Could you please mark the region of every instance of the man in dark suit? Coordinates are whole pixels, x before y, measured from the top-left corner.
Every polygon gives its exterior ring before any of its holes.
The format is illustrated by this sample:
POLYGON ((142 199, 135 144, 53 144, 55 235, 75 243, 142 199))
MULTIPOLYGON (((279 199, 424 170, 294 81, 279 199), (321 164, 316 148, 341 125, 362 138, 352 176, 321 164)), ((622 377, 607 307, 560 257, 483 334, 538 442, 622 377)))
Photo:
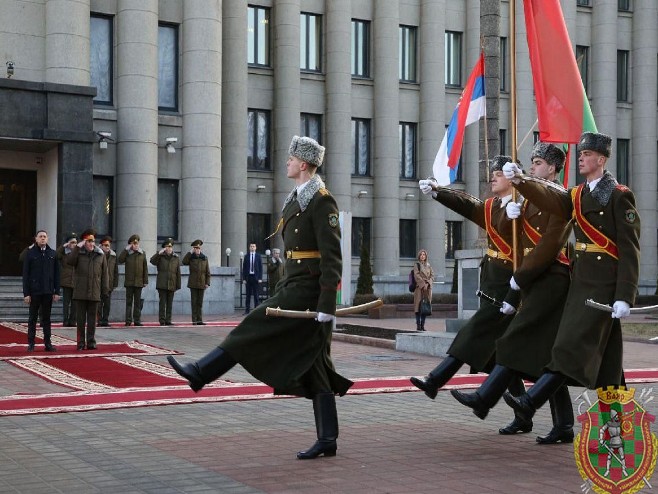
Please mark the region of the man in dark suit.
POLYGON ((260 255, 256 251, 256 243, 250 243, 248 252, 243 261, 243 265, 242 269, 243 273, 243 281, 246 285, 246 305, 245 314, 250 313, 250 306, 251 298, 253 295, 254 304, 254 308, 259 305, 258 298, 259 285, 262 281, 263 276, 262 273, 262 260, 260 255))
POLYGON ((53 353, 56 349, 51 342, 51 313, 52 301, 59 301, 60 281, 60 266, 56 256, 56 252, 48 244, 48 235, 46 231, 40 229, 37 233, 34 247, 27 251, 23 265, 23 293, 25 303, 29 305, 28 340, 27 352, 32 352, 35 346, 36 326, 37 317, 41 309, 41 321, 43 329, 45 350, 53 353))

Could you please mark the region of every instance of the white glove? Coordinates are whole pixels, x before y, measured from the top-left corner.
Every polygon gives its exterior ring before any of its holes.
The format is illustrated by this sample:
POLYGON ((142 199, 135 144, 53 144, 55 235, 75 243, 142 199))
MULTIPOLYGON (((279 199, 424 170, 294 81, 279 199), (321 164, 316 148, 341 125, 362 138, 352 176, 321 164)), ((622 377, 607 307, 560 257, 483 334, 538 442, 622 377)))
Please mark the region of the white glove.
POLYGON ((164 248, 162 249, 157 253, 162 256, 163 255, 165 254, 165 250, 164 248))
POLYGON ((508 180, 510 180, 514 179, 516 174, 520 174, 523 172, 522 171, 516 163, 511 162, 507 162, 502 168, 503 174, 508 180))
POLYGON ((515 280, 514 277, 511 277, 510 282, 510 286, 513 290, 518 291, 521 289, 520 287, 515 280))
POLYGON ((506 315, 510 315, 515 314, 516 310, 513 306, 506 302, 503 302, 503 306, 500 308, 500 312, 506 315))
POLYGON ((327 322, 331 322, 335 319, 335 315, 327 314, 322 312, 318 312, 317 315, 316 319, 317 321, 322 323, 327 322))
POLYGON ((434 186, 438 186, 438 183, 434 180, 429 179, 425 179, 423 180, 419 180, 419 187, 422 193, 426 195, 431 193, 434 192, 433 189, 434 186))
POLYGON ((191 248, 189 252, 191 254, 195 253, 194 252, 194 248, 191 248))
POLYGON ((81 240, 81 241, 77 243, 77 247, 81 249, 85 246, 85 240, 81 240))
POLYGON ((612 318, 616 318, 621 319, 630 316, 630 306, 627 302, 619 300, 614 302, 613 307, 612 318))
POLYGON ((521 215, 521 208, 522 208, 521 204, 511 201, 509 201, 506 206, 506 213, 508 218, 513 220, 519 218, 521 215))
POLYGON ((125 250, 129 252, 131 250, 132 246, 133 245, 129 244, 125 247, 125 250))

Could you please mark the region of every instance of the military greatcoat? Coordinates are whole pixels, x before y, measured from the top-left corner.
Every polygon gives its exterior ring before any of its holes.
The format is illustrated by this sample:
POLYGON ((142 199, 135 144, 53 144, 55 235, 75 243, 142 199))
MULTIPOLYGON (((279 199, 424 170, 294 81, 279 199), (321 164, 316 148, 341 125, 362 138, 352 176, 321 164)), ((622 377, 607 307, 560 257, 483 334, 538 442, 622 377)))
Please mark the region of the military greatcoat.
POLYGON ((571 224, 560 216, 543 212, 526 200, 523 205, 523 215, 517 222, 517 227, 521 232, 521 244, 524 254, 522 263, 514 273, 514 279, 521 289, 522 304, 505 334, 496 341, 496 363, 516 371, 526 378, 534 381, 543 373, 544 368, 551 358, 551 353, 568 291, 570 278, 569 263, 564 249, 567 238, 571 231, 571 224))
POLYGON ((274 388, 275 393, 311 397, 321 391, 331 391, 344 395, 353 383, 335 371, 330 355, 332 325, 309 319, 299 319, 265 316, 266 307, 303 311, 307 310, 335 314, 337 289, 341 277, 342 263, 337 204, 318 176, 314 176, 305 186, 296 200, 291 193, 284 206, 280 223, 286 254, 285 274, 279 283, 275 294, 251 312, 227 337, 219 346, 225 350, 253 376, 274 388), (297 258, 312 252, 319 253, 315 258, 297 258))
MULTIPOLYGON (((507 329, 514 316, 502 314, 499 308, 486 301, 481 301, 479 309, 459 331, 447 353, 455 358, 468 364, 476 371, 488 371, 493 366, 496 341, 507 329)), ((506 259, 495 254, 499 250, 489 234, 487 236, 489 248, 480 265, 480 290, 500 302, 505 301, 518 308, 519 293, 510 289, 509 281, 513 273, 513 264, 511 259, 506 259)), ((440 188, 435 199, 486 230, 485 209, 485 202, 467 194, 450 189, 440 188)), ((512 246, 512 222, 508 219, 500 198, 494 198, 491 210, 491 224, 506 243, 512 246)))
POLYGON ((561 373, 576 382, 591 389, 602 386, 621 384, 623 353, 620 320, 611 318, 610 313, 585 306, 585 301, 590 298, 598 302, 612 305, 617 300, 625 301, 632 306, 637 292, 640 251, 639 247, 640 221, 635 205, 634 195, 628 188, 618 183, 607 170, 591 194, 580 187, 567 191, 546 186, 530 179, 525 179, 515 186, 529 200, 543 210, 559 215, 566 220, 574 218, 574 231, 576 243, 576 252, 573 264, 572 280, 553 349, 551 361, 547 365, 548 370, 561 373), (586 232, 592 235, 602 234, 616 245, 616 256, 587 247, 595 244, 586 232), (576 214, 579 201, 581 216, 576 214))

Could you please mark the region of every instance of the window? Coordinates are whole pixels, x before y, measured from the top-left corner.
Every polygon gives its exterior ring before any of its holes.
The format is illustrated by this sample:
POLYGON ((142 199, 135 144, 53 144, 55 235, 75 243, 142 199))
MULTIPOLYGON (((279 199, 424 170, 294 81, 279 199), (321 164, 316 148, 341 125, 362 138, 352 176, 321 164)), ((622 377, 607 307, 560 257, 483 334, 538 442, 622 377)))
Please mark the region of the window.
POLYGON ((617 50, 617 100, 620 102, 628 102, 628 93, 629 57, 629 51, 623 50, 617 50))
POLYGON ((399 150, 400 172, 400 178, 411 179, 416 178, 416 131, 417 125, 414 123, 409 123, 401 122, 399 125, 399 150))
POLYGON ((400 258, 416 258, 417 254, 416 237, 416 220, 409 220, 401 219, 399 222, 399 235, 400 239, 399 242, 400 258))
POLYGON ((258 66, 270 66, 269 55, 269 40, 270 32, 269 28, 270 10, 266 8, 253 6, 249 6, 247 18, 248 48, 248 64, 258 66))
POLYGON ((457 32, 445 31, 445 84, 449 86, 461 87, 462 58, 461 45, 462 33, 457 32))
POLYGON ((93 100, 95 104, 112 105, 113 101, 113 28, 113 18, 109 17, 92 14, 90 18, 90 85, 96 87, 97 93, 93 100))
POLYGON ((508 91, 508 51, 508 39, 505 37, 501 37, 500 40, 500 91, 504 92, 508 91))
POLYGON ((630 185, 630 165, 629 161, 630 151, 630 139, 617 139, 616 150, 617 178, 618 182, 625 185, 630 185))
POLYGON ((445 221, 445 259, 454 259, 454 252, 462 248, 462 221, 445 221))
POLYGON ((399 80, 407 82, 416 82, 416 38, 417 28, 412 26, 399 26, 399 80))
POLYGON ((588 70, 589 66, 589 46, 576 45, 576 59, 577 63, 580 73, 584 89, 587 94, 588 91, 588 84, 589 74, 588 70))
POLYGON ((365 176, 370 176, 370 121, 365 119, 352 119, 351 126, 352 156, 352 175, 365 176))
POLYGON ((310 71, 319 72, 321 69, 321 16, 307 13, 300 13, 300 69, 310 71))
POLYGON ((113 234, 113 178, 105 176, 93 176, 93 192, 92 205, 93 209, 92 224, 96 231, 99 239, 104 236, 113 234))
POLYGON ((505 129, 499 129, 500 154, 503 155, 507 154, 507 130, 505 129))
POLYGON ((370 77, 369 56, 369 37, 370 23, 367 21, 356 20, 352 19, 351 44, 352 48, 351 53, 351 72, 353 76, 360 77, 370 77))
POLYGON ((158 29, 158 106, 160 110, 165 110, 176 111, 178 108, 178 27, 171 25, 160 25, 158 29))
POLYGON ((577 0, 577 6, 591 6, 590 1, 591 0, 577 0))
POLYGON ((270 115, 269 111, 261 110, 248 110, 248 160, 247 158, 248 169, 257 170, 270 170, 270 115))
POLYGON ((317 114, 302 113, 300 117, 300 136, 304 136, 312 138, 321 144, 322 142, 322 116, 317 114))
POLYGON ((157 224, 157 232, 158 240, 169 238, 178 239, 178 188, 179 184, 177 180, 168 180, 160 179, 158 182, 158 201, 157 224))
POLYGON ((351 243, 352 257, 360 259, 362 247, 366 247, 372 255, 371 246, 371 218, 352 217, 352 228, 351 243))
POLYGON ((631 10, 631 0, 618 0, 618 11, 630 12, 631 10))
POLYGON ((247 243, 255 243, 257 247, 257 252, 263 253, 270 248, 270 240, 266 238, 272 233, 271 222, 271 214, 265 214, 247 213, 247 243))
POLYGON ((533 145, 539 142, 540 132, 538 131, 533 131, 533 145))

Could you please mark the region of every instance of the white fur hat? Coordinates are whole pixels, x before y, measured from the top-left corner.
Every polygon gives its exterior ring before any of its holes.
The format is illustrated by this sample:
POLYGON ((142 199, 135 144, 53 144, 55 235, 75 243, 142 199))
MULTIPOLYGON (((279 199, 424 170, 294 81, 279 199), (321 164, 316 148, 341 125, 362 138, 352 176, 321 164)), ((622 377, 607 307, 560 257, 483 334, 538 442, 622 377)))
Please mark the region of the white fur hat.
POLYGON ((288 153, 290 156, 294 156, 311 165, 319 167, 322 165, 325 151, 325 148, 312 138, 308 137, 293 136, 288 153))

